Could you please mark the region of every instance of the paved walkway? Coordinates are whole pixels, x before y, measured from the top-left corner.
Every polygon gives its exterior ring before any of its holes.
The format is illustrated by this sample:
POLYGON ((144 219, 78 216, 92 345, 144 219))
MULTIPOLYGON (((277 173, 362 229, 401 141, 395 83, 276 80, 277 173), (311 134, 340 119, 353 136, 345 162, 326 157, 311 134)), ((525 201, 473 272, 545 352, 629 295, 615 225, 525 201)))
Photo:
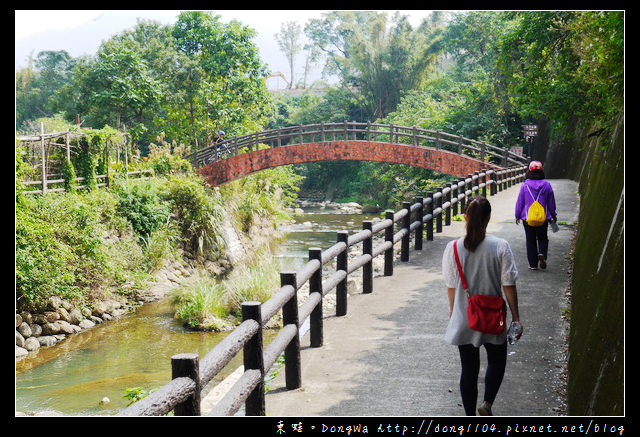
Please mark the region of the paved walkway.
MULTIPOLYGON (((272 383, 266 397, 266 410, 268 416, 464 416, 458 385, 460 368, 457 348, 444 342, 443 338, 448 319, 447 297, 441 275, 441 258, 446 243, 464 234, 464 222, 453 222, 419 251, 412 251, 409 262, 395 264, 393 277, 375 277, 373 294, 349 296, 348 316, 326 318, 324 324, 324 346, 310 349, 308 334, 301 340, 302 388, 289 391, 284 386, 284 368, 272 383)), ((565 407, 561 374, 564 370, 566 326, 562 319, 563 309, 567 307, 566 293, 569 281, 570 248, 578 216, 577 183, 567 180, 550 180, 555 191, 559 222, 566 222, 557 233, 549 232, 550 244, 547 270, 533 271, 527 268, 523 226, 514 224, 513 211, 519 187, 514 187, 489 198, 493 212, 488 232, 510 241, 519 269, 518 290, 521 319, 525 328, 523 337, 517 345, 508 347, 508 361, 505 377, 493 409, 494 415, 515 416, 562 416, 565 407)), ((486 355, 481 352, 480 399, 486 355)))

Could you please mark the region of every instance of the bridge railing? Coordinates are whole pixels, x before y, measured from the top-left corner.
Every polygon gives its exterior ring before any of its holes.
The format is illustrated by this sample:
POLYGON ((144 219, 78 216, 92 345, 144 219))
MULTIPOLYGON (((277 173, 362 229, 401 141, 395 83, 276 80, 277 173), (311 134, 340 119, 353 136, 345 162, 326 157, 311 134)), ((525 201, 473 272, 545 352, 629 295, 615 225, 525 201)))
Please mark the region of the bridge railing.
POLYGON ((173 410, 175 415, 201 415, 200 403, 202 390, 241 350, 243 354, 244 373, 227 393, 208 414, 214 416, 235 415, 244 403, 246 415, 265 415, 265 376, 284 352, 286 389, 298 389, 302 383, 300 356, 300 327, 309 318, 311 347, 320 347, 323 343, 322 301, 324 296, 335 289, 336 295, 336 316, 347 315, 347 277, 361 268, 363 279, 363 293, 373 293, 373 274, 372 259, 384 254, 384 276, 393 275, 395 244, 400 242, 400 261, 408 261, 410 252, 410 234, 415 234, 415 250, 422 250, 425 233, 427 241, 432 240, 434 232, 441 232, 443 224, 449 226, 453 214, 464 211, 468 199, 478 194, 493 195, 523 180, 527 166, 520 166, 497 171, 488 170, 474 174, 408 202, 398 212, 386 211, 384 219, 377 222, 369 220, 363 221, 362 230, 352 235, 345 231, 337 231, 337 243, 323 251, 319 248, 309 248, 309 261, 295 272, 281 272, 281 287, 265 302, 246 302, 242 304, 243 322, 217 345, 200 362, 197 354, 185 353, 171 357, 172 380, 156 391, 120 412, 120 416, 163 415, 173 410), (263 342, 263 327, 281 310, 283 326, 267 346, 263 342), (308 281, 310 295, 298 306, 298 290, 308 281), (348 258, 349 248, 361 245, 362 254, 353 260, 348 258), (335 261, 335 270, 323 279, 323 269, 335 261))
POLYGON ((404 144, 419 147, 431 147, 468 155, 483 161, 490 162, 505 167, 523 164, 527 159, 506 149, 478 141, 440 131, 429 130, 413 126, 408 127, 391 124, 345 122, 339 123, 325 123, 293 126, 259 132, 236 137, 225 141, 222 146, 208 146, 185 157, 197 168, 224 158, 255 150, 262 145, 272 148, 298 144, 355 140, 360 141, 387 142, 395 144, 404 144))

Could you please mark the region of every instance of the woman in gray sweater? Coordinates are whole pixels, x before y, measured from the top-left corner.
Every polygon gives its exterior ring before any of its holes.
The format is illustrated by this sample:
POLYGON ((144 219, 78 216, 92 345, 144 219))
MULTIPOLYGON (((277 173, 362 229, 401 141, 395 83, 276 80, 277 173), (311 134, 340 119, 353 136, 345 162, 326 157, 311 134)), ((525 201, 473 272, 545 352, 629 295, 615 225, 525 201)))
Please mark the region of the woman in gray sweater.
MULTIPOLYGON (((480 365, 479 348, 483 345, 487 353, 488 363, 485 378, 485 389, 483 402, 478 411, 481 415, 492 415, 491 408, 500 387, 504 375, 507 354, 506 329, 501 334, 488 334, 470 329, 467 316, 467 294, 462 286, 453 251, 453 240, 445 248, 442 261, 444 282, 448 293, 450 317, 444 340, 459 347, 462 368, 460 382, 460 389, 466 415, 475 415, 478 392, 477 384, 480 365)), ((512 321, 519 321, 516 281, 518 274, 513 254, 507 241, 485 233, 491 214, 490 202, 485 197, 477 197, 469 203, 465 213, 466 233, 465 237, 458 239, 457 248, 464 275, 468 283, 468 291, 472 294, 499 295, 506 299, 511 311, 512 321)))

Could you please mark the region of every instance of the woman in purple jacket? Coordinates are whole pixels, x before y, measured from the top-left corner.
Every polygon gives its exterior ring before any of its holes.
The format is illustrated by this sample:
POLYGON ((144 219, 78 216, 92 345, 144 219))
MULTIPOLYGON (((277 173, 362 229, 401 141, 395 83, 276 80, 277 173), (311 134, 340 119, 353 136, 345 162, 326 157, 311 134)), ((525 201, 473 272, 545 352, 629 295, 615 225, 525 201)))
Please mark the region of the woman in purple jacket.
POLYGON ((526 240, 527 257, 529 265, 529 269, 536 270, 539 268, 545 269, 548 249, 548 238, 547 234, 549 221, 556 221, 556 204, 553 189, 550 183, 546 180, 542 168, 542 164, 538 161, 532 161, 529 166, 529 170, 519 192, 515 208, 516 225, 522 220, 525 232, 526 240), (546 216, 546 222, 541 226, 531 226, 527 224, 527 213, 531 205, 536 199, 545 208, 546 216))

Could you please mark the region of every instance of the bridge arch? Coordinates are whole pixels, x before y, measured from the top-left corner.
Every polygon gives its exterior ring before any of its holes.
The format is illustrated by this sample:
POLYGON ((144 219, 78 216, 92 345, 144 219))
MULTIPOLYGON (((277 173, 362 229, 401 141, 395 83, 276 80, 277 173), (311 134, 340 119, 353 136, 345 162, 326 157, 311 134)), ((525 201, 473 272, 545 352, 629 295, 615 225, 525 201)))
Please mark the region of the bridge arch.
POLYGON ((368 161, 401 164, 430 169, 459 177, 464 177, 477 171, 489 168, 497 170, 500 166, 487 163, 471 157, 444 150, 406 145, 355 140, 357 141, 340 141, 324 143, 307 143, 253 151, 212 162, 197 170, 211 186, 217 186, 262 170, 285 165, 311 162, 345 160, 368 161))
POLYGON ((284 165, 321 161, 348 160, 369 161, 401 164, 431 169, 461 178, 483 169, 498 169, 524 163, 526 159, 501 148, 455 135, 412 127, 350 122, 297 126, 255 133, 234 138, 224 143, 223 151, 213 146, 199 151, 187 157, 209 184, 216 186, 259 171, 284 165))

